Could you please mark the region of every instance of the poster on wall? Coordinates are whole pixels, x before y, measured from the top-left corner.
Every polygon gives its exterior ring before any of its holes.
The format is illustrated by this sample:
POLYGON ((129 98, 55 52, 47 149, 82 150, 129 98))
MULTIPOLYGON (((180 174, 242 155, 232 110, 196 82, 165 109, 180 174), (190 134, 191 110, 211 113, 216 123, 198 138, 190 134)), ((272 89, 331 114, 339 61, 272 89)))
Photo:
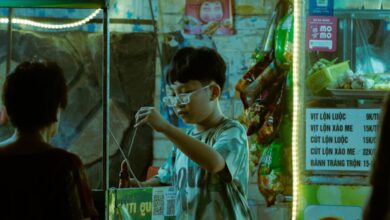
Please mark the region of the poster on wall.
POLYGON ((230 35, 234 33, 233 25, 232 8, 232 4, 231 0, 186 0, 184 22, 184 32, 188 34, 194 34, 217 35, 230 35))

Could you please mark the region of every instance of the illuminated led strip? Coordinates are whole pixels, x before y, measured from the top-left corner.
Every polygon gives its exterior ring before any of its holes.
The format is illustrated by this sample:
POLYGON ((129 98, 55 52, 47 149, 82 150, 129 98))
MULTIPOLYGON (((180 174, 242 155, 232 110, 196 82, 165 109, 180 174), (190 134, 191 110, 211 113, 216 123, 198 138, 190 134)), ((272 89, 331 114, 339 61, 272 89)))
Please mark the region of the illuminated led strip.
POLYGON ((301 29, 301 18, 302 2, 306 2, 299 0, 294 0, 294 31, 293 54, 293 111, 292 134, 292 153, 293 175, 293 194, 292 215, 292 219, 296 220, 297 218, 299 204, 298 203, 300 195, 300 161, 299 138, 301 130, 300 122, 301 108, 301 101, 300 97, 301 93, 300 73, 301 65, 300 61, 305 59, 302 58, 304 57, 300 57, 301 45, 302 45, 301 38, 301 33, 305 33, 301 29))
MULTIPOLYGON (((72 28, 83 25, 84 24, 88 22, 92 19, 99 13, 101 9, 98 9, 95 11, 87 17, 79 21, 66 24, 51 24, 36 22, 31 20, 15 18, 12 18, 12 23, 15 24, 27 25, 35 27, 43 28, 48 29, 61 29, 72 28)), ((8 18, 0 18, 0 23, 4 24, 8 24, 9 21, 8 18)))

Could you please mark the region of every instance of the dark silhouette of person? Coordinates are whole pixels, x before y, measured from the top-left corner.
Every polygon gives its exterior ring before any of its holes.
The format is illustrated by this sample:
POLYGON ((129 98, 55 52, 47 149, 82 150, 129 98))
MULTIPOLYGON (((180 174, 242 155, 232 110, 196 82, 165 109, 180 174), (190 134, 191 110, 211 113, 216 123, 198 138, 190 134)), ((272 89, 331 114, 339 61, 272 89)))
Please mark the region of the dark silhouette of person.
POLYGON ((54 147, 49 142, 57 131, 60 114, 67 104, 67 88, 62 69, 54 62, 33 60, 20 63, 11 74, 7 76, 3 88, 3 102, 10 120, 16 131, 13 139, 0 148, 0 219, 6 220, 13 219, 97 219, 97 212, 94 206, 91 192, 83 165, 79 157, 62 149, 54 147))
POLYGON ((371 172, 370 183, 372 187, 371 195, 369 197, 366 205, 364 209, 363 220, 390 220, 390 170, 389 172, 390 164, 390 140, 388 136, 388 133, 390 129, 390 95, 386 96, 381 112, 381 117, 377 142, 376 150, 371 172))

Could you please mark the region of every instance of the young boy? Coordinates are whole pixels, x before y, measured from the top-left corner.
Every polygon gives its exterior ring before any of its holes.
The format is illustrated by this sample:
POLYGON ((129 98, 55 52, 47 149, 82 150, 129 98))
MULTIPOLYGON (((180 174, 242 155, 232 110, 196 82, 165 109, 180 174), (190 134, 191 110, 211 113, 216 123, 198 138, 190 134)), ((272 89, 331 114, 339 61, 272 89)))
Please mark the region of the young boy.
POLYGON ((244 127, 234 120, 225 118, 220 109, 219 100, 225 81, 226 66, 220 55, 212 49, 187 47, 179 50, 173 58, 171 71, 167 74, 167 80, 170 86, 172 95, 164 98, 165 104, 172 106, 177 114, 187 123, 196 125, 185 133, 165 120, 153 107, 142 107, 136 114, 136 127, 146 123, 157 131, 162 133, 174 143, 171 155, 165 163, 160 168, 157 175, 153 178, 142 183, 143 186, 150 186, 173 185, 177 189, 176 210, 177 219, 252 219, 246 199, 248 184, 249 166, 247 139, 244 127))

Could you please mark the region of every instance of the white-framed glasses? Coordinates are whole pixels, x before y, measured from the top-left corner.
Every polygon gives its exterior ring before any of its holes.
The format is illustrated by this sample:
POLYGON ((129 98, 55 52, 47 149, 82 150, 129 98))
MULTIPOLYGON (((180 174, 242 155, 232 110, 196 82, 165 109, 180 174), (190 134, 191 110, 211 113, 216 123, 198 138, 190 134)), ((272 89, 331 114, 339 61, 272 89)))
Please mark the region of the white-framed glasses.
POLYGON ((210 87, 212 85, 208 85, 188 93, 184 93, 176 94, 176 96, 174 96, 168 95, 163 98, 164 105, 165 104, 170 107, 175 107, 177 104, 182 105, 187 105, 190 101, 191 96, 195 93, 202 90, 210 87))

